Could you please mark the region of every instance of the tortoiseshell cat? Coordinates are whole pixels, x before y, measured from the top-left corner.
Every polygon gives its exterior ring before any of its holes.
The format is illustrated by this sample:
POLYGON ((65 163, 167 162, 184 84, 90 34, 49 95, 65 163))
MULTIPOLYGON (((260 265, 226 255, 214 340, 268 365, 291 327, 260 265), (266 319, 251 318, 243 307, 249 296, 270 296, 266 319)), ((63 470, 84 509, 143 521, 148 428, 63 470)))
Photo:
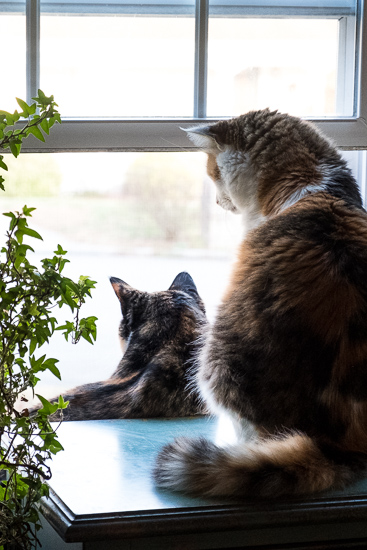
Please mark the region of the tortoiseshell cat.
MULTIPOLYGON (((177 276, 167 291, 150 293, 136 290, 120 279, 111 278, 111 283, 120 302, 123 315, 119 329, 119 333, 124 350, 124 354, 117 368, 110 378, 104 381, 82 385, 71 390, 63 395, 65 401, 69 401, 69 406, 63 412, 63 420, 87 420, 123 418, 171 417, 204 414, 203 406, 199 404, 198 394, 188 387, 187 373, 192 363, 197 338, 206 322, 205 309, 194 282, 188 273, 183 272, 177 276)), ((51 421, 61 419, 58 411, 49 417, 51 421)))
POLYGON ((188 131, 190 138, 208 153, 208 172, 217 187, 217 201, 223 208, 242 215, 249 231, 241 245, 228 288, 200 356, 197 385, 211 411, 218 414, 225 412, 250 436, 227 448, 220 448, 208 440, 179 439, 162 449, 154 473, 157 484, 163 487, 200 495, 277 497, 281 495, 302 494, 343 487, 363 475, 367 464, 367 218, 355 180, 339 152, 312 124, 288 115, 263 110, 188 131))

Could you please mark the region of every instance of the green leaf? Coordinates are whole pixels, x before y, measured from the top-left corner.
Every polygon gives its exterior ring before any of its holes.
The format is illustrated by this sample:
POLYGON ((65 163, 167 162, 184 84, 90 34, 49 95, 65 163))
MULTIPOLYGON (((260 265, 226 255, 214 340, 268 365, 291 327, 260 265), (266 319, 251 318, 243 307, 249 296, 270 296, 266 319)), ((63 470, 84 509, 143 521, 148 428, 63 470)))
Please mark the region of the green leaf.
POLYGON ((93 341, 91 337, 87 332, 83 331, 81 333, 81 337, 87 341, 89 343, 93 345, 93 341))
POLYGON ((40 492, 41 496, 46 496, 48 499, 49 495, 49 486, 45 483, 43 483, 40 492))
MULTIPOLYGON (((51 452, 52 454, 56 454, 58 452, 63 450, 63 448, 60 442, 58 441, 57 436, 55 432, 49 432, 42 436, 41 436, 44 442, 43 449, 44 450, 51 452)), ((58 407, 57 403, 55 406, 58 407)))
POLYGON ((29 106, 28 107, 29 111, 31 115, 35 115, 33 114, 35 113, 37 108, 37 104, 35 103, 33 103, 29 106))
POLYGON ((68 341, 68 336, 74 332, 75 328, 74 323, 70 322, 71 321, 66 321, 64 325, 61 325, 56 328, 57 331, 64 331, 63 334, 65 338, 66 341, 68 341))
POLYGON ((62 296, 61 303, 64 304, 68 304, 73 312, 76 306, 76 302, 73 298, 68 287, 62 292, 62 296))
POLYGON ((20 116, 16 110, 13 114, 6 111, 0 110, 0 115, 2 115, 5 117, 7 125, 10 126, 12 126, 19 120, 20 116))
POLYGON ((17 476, 17 497, 21 499, 26 497, 27 494, 29 490, 27 482, 28 480, 20 478, 22 477, 18 475, 17 476))
POLYGON ((54 254, 59 255, 63 255, 67 254, 67 251, 63 250, 63 249, 60 244, 58 244, 57 249, 58 250, 54 251, 54 254))
POLYGON ((2 214, 4 215, 2 216, 6 216, 9 217, 13 220, 16 220, 16 217, 14 213, 12 212, 7 212, 2 214))
POLYGON ((36 126, 31 126, 29 129, 29 133, 31 133, 35 137, 40 140, 40 141, 45 142, 45 139, 40 129, 36 126))
POLYGON ((23 237, 24 233, 22 229, 19 229, 15 231, 15 236, 19 244, 22 244, 23 242, 23 237))
POLYGON ((0 168, 4 169, 4 170, 8 171, 8 168, 4 161, 3 163, 3 157, 4 159, 3 155, 0 155, 0 168))
POLYGON ((53 118, 53 120, 61 124, 62 120, 61 122, 61 117, 59 113, 54 113, 53 118))
POLYGON ((65 402, 62 395, 60 395, 59 397, 58 404, 58 408, 60 409, 64 409, 68 407, 69 401, 67 401, 65 402))
POLYGON ((65 278, 66 285, 77 295, 79 294, 79 286, 70 279, 69 278, 65 278))
POLYGON ((25 234, 31 237, 36 238, 42 240, 43 240, 42 236, 39 233, 32 229, 28 227, 23 227, 22 230, 23 234, 25 234))
POLYGON ((19 245, 17 252, 18 256, 20 256, 24 258, 29 250, 33 252, 34 252, 34 250, 30 245, 22 244, 23 245, 19 245))
POLYGON ((23 111, 21 114, 24 117, 28 117, 32 114, 33 114, 30 106, 24 101, 18 98, 16 98, 16 101, 23 111))
POLYGON ((38 304, 34 303, 28 308, 28 313, 33 316, 38 316, 40 313, 38 309, 37 310, 37 305, 38 304))
POLYGON ((42 366, 46 356, 44 355, 37 359, 34 357, 30 357, 30 361, 32 369, 33 372, 37 372, 45 370, 42 366))
POLYGON ((30 342, 29 353, 30 356, 33 355, 34 352, 37 346, 37 340, 36 338, 32 338, 30 342))
POLYGON ((58 409, 58 405, 50 403, 47 399, 42 396, 38 394, 36 394, 36 395, 41 402, 42 406, 43 407, 38 410, 38 412, 42 414, 43 413, 49 415, 54 413, 58 409))
POLYGON ((43 107, 54 104, 56 107, 56 103, 54 101, 54 96, 52 95, 48 97, 46 96, 42 90, 38 89, 38 97, 32 98, 33 99, 43 107))
POLYGON ((49 135, 49 122, 47 118, 46 118, 41 121, 40 126, 44 132, 48 135, 49 135))
POLYGON ((46 368, 42 370, 48 370, 54 374, 60 381, 61 379, 61 375, 56 365, 59 361, 56 359, 50 359, 52 358, 48 359, 44 362, 43 367, 45 367, 46 368))
POLYGON ((10 141, 9 145, 13 156, 17 158, 20 152, 21 148, 21 144, 17 143, 13 141, 10 141))
POLYGON ((32 212, 37 209, 33 207, 29 208, 25 205, 22 212, 23 212, 24 216, 31 216, 31 212, 32 212))

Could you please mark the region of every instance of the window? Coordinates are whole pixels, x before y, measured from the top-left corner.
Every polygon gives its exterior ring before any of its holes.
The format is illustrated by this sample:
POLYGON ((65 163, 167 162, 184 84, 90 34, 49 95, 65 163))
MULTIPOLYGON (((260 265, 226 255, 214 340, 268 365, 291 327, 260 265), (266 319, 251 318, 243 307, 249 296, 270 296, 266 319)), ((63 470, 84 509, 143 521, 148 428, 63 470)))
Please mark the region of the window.
MULTIPOLYGON (((289 111, 312 118, 344 149, 362 149, 367 146, 366 117, 366 66, 363 2, 358 0, 285 0, 278 4, 268 0, 195 0, 160 0, 154 3, 149 0, 136 4, 115 0, 106 4, 98 1, 84 2, 46 0, 0 1, 0 14, 9 25, 3 25, 13 38, 12 56, 24 59, 24 33, 27 28, 27 96, 31 98, 39 87, 50 88, 60 102, 65 122, 45 145, 29 142, 26 147, 30 151, 52 150, 105 151, 147 150, 174 151, 193 148, 179 128, 180 124, 207 117, 211 119, 238 114, 242 110, 270 103, 269 90, 276 106, 283 96, 289 111)), ((23 60, 0 93, 1 104, 24 89, 23 60)))
POLYGON ((179 271, 190 271, 206 303, 211 319, 225 286, 236 244, 240 238, 239 219, 216 208, 213 188, 205 178, 203 154, 197 152, 180 127, 201 121, 236 115, 253 108, 273 107, 312 119, 344 149, 365 195, 367 134, 367 17, 361 0, 257 0, 142 0, 139 4, 122 0, 98 1, 0 0, 3 42, 12 45, 2 62, 6 76, 0 88, 0 108, 15 109, 14 96, 31 99, 39 88, 55 95, 64 123, 54 128, 45 144, 29 137, 22 150, 34 154, 8 160, 7 195, 1 198, 3 211, 27 205, 37 207, 32 222, 46 240, 38 249, 43 258, 60 242, 69 252, 71 276, 88 275, 99 282, 87 312, 99 316, 98 340, 94 347, 81 343, 75 349, 56 336, 48 353, 61 359, 62 386, 52 376, 43 378, 46 397, 85 382, 106 378, 112 373, 121 356, 117 335, 120 310, 107 276, 118 276, 140 289, 155 290, 167 288, 179 271), (145 199, 145 192, 156 198, 165 215, 156 217, 157 205, 145 199), (33 170, 28 185, 23 173, 33 170), (149 261, 149 278, 145 268, 149 261), (157 185, 155 192, 148 185, 157 185))

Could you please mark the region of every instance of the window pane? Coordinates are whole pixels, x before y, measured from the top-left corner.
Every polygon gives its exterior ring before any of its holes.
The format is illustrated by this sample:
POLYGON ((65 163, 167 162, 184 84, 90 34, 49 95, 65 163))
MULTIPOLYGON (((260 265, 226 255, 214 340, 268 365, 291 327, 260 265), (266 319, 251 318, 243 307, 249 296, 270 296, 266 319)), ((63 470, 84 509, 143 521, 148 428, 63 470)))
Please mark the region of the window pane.
POLYGON ((192 116, 193 110, 194 63, 194 17, 119 15, 114 16, 52 15, 42 14, 41 21, 41 88, 56 96, 63 116, 115 116, 119 117, 192 116))
MULTIPOLYGON (((353 110, 352 93, 349 102, 345 99, 342 111, 337 103, 337 84, 338 78, 339 24, 337 19, 250 19, 244 18, 229 19, 211 17, 209 24, 208 82, 208 103, 207 108, 209 116, 238 115, 250 110, 268 107, 300 116, 319 116, 340 114, 351 115, 353 110)), ((353 64, 354 49, 352 49, 351 63, 353 64)), ((340 55, 347 55, 344 47, 340 55)))
POLYGON ((18 107, 14 97, 17 97, 26 100, 26 32, 25 9, 25 3, 17 2, 10 0, 4 5, 0 4, 1 38, 2 46, 1 65, 0 104, 0 109, 12 112, 18 107))
MULTIPOLYGON (((151 291, 167 289, 179 272, 186 271, 191 274, 205 303, 209 319, 213 320, 216 310, 227 284, 237 247, 242 238, 241 218, 223 210, 215 202, 215 185, 205 174, 206 156, 202 153, 85 153, 63 154, 22 154, 17 160, 7 154, 6 161, 10 169, 5 175, 6 192, 2 196, 2 212, 21 209, 25 205, 36 208, 28 224, 42 235, 43 241, 25 238, 35 249, 29 260, 35 263, 51 254, 59 243, 67 251, 70 263, 65 266, 64 274, 73 278, 86 274, 98 283, 91 300, 87 301, 81 313, 98 317, 98 338, 94 346, 82 341, 76 346, 66 343, 61 333, 55 333, 48 348, 44 347, 41 352, 60 360, 58 364, 62 378, 61 383, 49 373, 41 373, 40 394, 50 397, 79 384, 105 379, 112 374, 122 356, 118 336, 118 327, 121 316, 120 307, 109 282, 109 276, 119 277, 138 289, 151 291)), ((346 157, 360 183, 365 186, 366 172, 366 156, 364 152, 347 152, 346 157)), ((0 215, 0 234, 4 235, 10 219, 0 215)), ((54 309, 53 313, 63 323, 68 316, 68 311, 54 309)))
MULTIPOLYGON (((20 199, 36 204, 37 210, 33 215, 33 222, 39 224, 40 231, 70 242, 78 249, 93 247, 95 252, 108 250, 114 254, 160 256, 201 255, 229 255, 233 249, 233 235, 226 235, 229 229, 228 218, 215 204, 215 187, 205 174, 206 155, 202 153, 62 153, 21 155, 17 160, 8 154, 6 161, 10 169, 5 175, 6 194, 2 197, 5 205, 16 206, 20 199)), ((230 221, 238 217, 229 215, 230 221)))
MULTIPOLYGON (((41 352, 61 360, 58 364, 62 377, 62 383, 48 373, 42 373, 41 394, 49 397, 81 383, 105 379, 113 372, 122 356, 118 335, 118 327, 121 316, 120 307, 109 282, 110 275, 121 278, 136 288, 149 291, 168 289, 177 274, 184 270, 191 274, 206 304, 208 316, 212 319, 225 287, 236 246, 241 237, 241 226, 239 217, 223 211, 216 205, 214 184, 205 175, 206 156, 201 153, 92 153, 21 155, 17 160, 8 154, 6 160, 9 167, 5 182, 6 190, 2 197, 2 212, 21 209, 25 205, 36 208, 28 224, 42 235, 43 241, 25 238, 36 250, 29 260, 36 262, 52 253, 59 243, 67 252, 71 263, 65 265, 64 275, 76 278, 80 275, 87 275, 98 283, 92 298, 85 305, 83 315, 96 315, 98 319, 98 337, 94 347, 82 341, 76 347, 66 342, 60 333, 55 334, 48 349, 44 348, 41 352)), ((52 310, 62 324, 68 316, 68 311, 52 310)), ((4 235, 9 219, 0 215, 0 233, 4 235)))

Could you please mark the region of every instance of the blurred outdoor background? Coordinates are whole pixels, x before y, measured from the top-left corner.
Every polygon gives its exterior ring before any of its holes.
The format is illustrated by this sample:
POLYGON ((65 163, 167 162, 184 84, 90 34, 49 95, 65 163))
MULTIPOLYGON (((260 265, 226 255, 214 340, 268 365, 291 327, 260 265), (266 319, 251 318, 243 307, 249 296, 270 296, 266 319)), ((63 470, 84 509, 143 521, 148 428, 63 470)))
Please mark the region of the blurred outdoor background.
MULTIPOLYGON (((98 283, 92 298, 81 313, 98 316, 98 337, 95 346, 82 342, 75 346, 66 343, 60 333, 54 336, 47 352, 52 357, 59 358, 62 382, 45 373, 40 391, 49 396, 81 383, 106 378, 113 372, 121 357, 118 335, 118 326, 121 316, 119 303, 109 283, 109 276, 120 277, 132 286, 146 291, 167 290, 178 272, 188 271, 194 279, 198 289, 207 306, 208 316, 212 319, 225 286, 236 246, 241 236, 240 218, 222 210, 216 205, 214 186, 205 174, 205 155, 201 153, 79 153, 75 154, 23 154, 16 159, 7 154, 6 193, 0 196, 1 211, 20 210, 24 204, 37 208, 28 224, 43 236, 43 241, 27 240, 36 249, 35 260, 48 256, 60 243, 68 252, 68 258, 72 261, 65 267, 65 274, 76 278, 80 275, 88 275, 98 283)), ((5 234, 8 218, 0 216, 0 233, 5 234)), ((54 310, 62 322, 66 314, 54 310)))
MULTIPOLYGON (((20 209, 25 205, 37 208, 28 224, 43 236, 43 241, 26 239, 36 250, 32 258, 35 262, 51 254, 60 243, 68 252, 70 263, 65 266, 65 274, 74 278, 85 274, 98 282, 92 298, 84 307, 83 315, 96 315, 98 319, 98 337, 94 347, 83 341, 76 346, 66 343, 60 333, 55 334, 46 352, 48 356, 60 359, 61 382, 48 373, 43 373, 39 390, 43 396, 51 396, 79 384, 107 378, 113 372, 122 356, 117 332, 121 315, 119 303, 109 283, 109 276, 119 277, 140 290, 153 291, 168 289, 177 274, 184 270, 191 274, 206 305, 209 319, 213 320, 217 306, 225 289, 237 246, 241 239, 242 229, 239 216, 224 211, 216 205, 214 185, 205 174, 206 155, 202 153, 125 153, 23 154, 16 159, 7 154, 6 161, 9 167, 5 182, 7 191, 0 196, 1 212, 20 209)), ((5 234, 9 218, 0 215, 0 234, 5 234)), ((56 315, 63 323, 66 313, 55 310, 56 315)), ((352 165, 358 153, 347 153, 352 165)))

